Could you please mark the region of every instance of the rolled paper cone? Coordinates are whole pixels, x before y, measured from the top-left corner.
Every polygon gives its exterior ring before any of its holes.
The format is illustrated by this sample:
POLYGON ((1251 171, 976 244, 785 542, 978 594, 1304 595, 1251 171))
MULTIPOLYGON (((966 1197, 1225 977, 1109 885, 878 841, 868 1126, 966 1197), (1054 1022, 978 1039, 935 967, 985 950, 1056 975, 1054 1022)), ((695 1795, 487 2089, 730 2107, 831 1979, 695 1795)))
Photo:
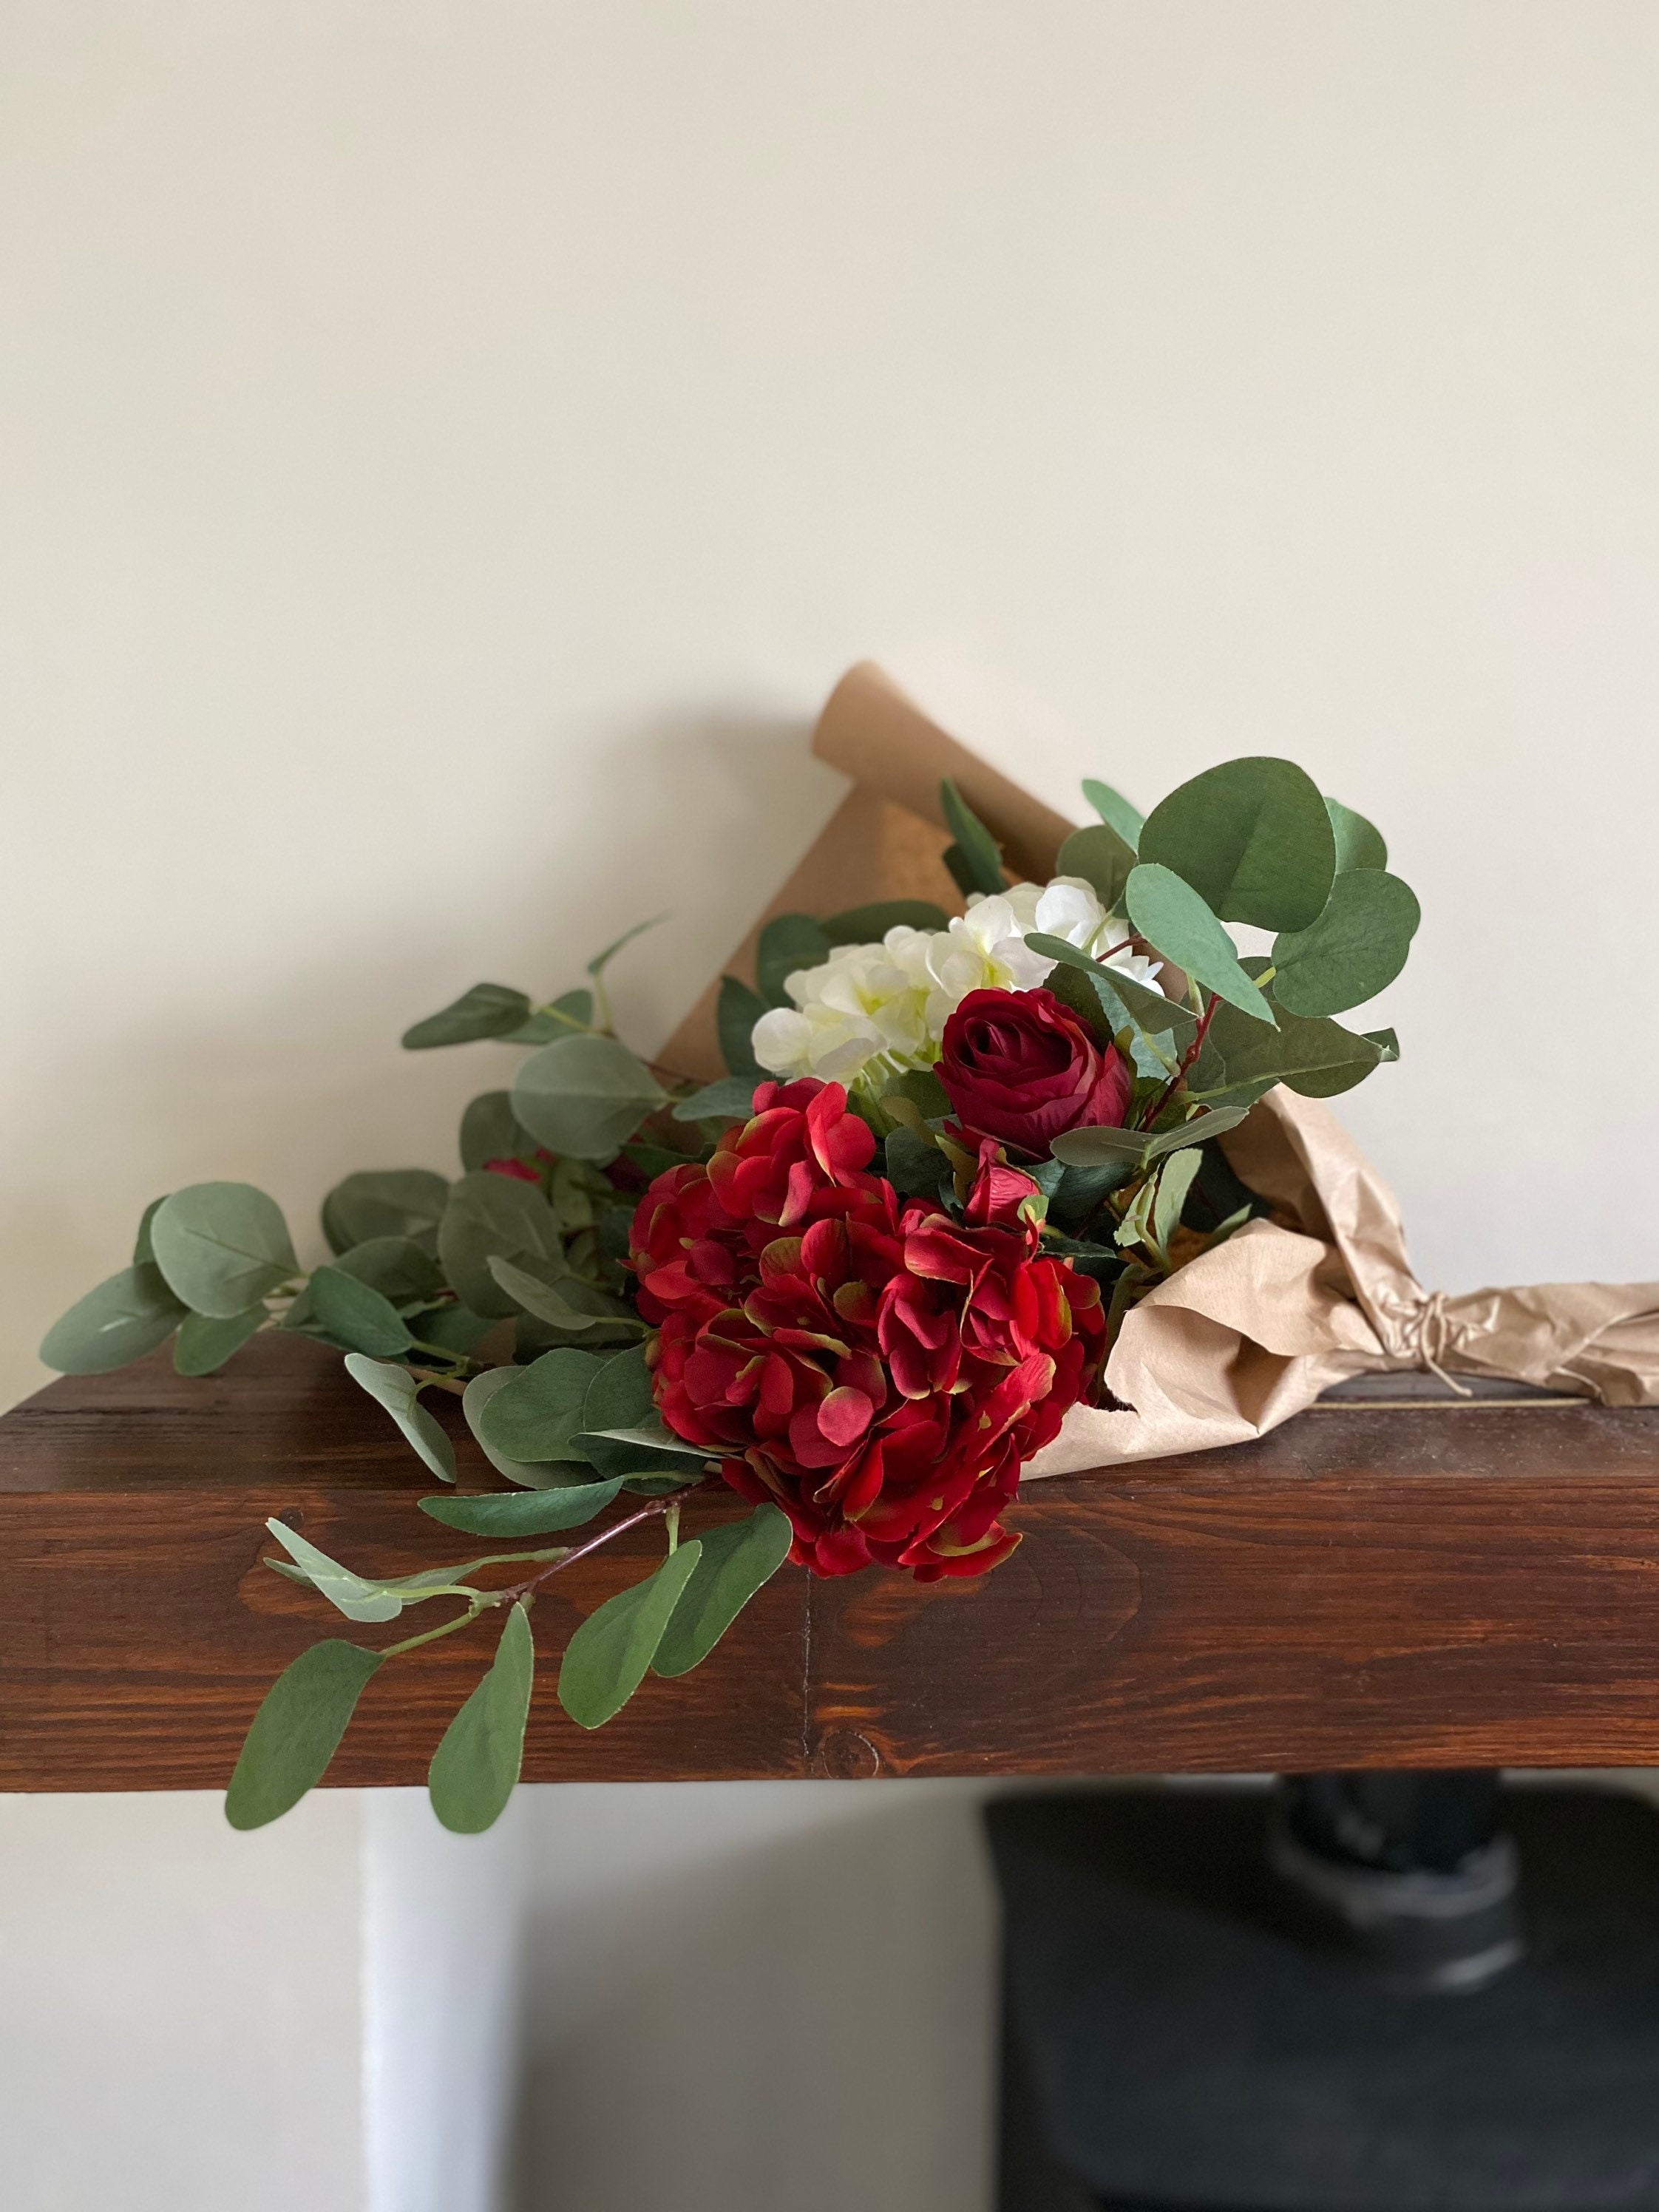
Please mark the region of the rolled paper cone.
POLYGON ((1034 798, 939 726, 874 662, 857 663, 838 683, 823 709, 812 741, 812 751, 853 778, 855 783, 944 828, 939 783, 948 775, 997 838, 1010 867, 1018 878, 1042 883, 1054 874, 1057 849, 1076 825, 1034 798))

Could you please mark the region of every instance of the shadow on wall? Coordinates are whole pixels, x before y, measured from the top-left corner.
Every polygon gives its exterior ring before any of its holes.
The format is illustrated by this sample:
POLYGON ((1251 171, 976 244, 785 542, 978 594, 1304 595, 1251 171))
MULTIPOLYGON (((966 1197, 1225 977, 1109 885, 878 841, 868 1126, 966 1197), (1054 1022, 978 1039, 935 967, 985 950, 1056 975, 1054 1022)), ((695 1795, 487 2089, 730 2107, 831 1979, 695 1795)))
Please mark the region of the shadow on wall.
POLYGON ((552 994, 576 984, 586 959, 635 921, 669 908, 671 922, 620 958, 611 978, 620 1026, 648 1052, 680 1018, 831 811, 843 786, 806 754, 806 722, 738 708, 660 714, 606 735, 564 772, 551 748, 537 784, 520 775, 509 793, 463 787, 432 820, 429 845, 392 853, 368 830, 357 865, 313 866, 296 854, 293 912, 270 927, 289 948, 285 957, 262 938, 257 972, 245 973, 230 930, 222 966, 198 951, 186 969, 134 977, 128 1024, 43 1024, 21 1059, 0 1159, 0 1405, 46 1380, 33 1357, 46 1326, 74 1298, 126 1261, 142 1206, 163 1192, 210 1177, 248 1180, 270 1190, 286 1207, 302 1258, 321 1254, 317 1212, 326 1188, 353 1169, 420 1164, 459 1173, 454 1132, 465 1100, 507 1080, 519 1051, 487 1044, 410 1059, 398 1048, 402 1029, 484 976, 552 994), (76 1100, 99 1102, 92 1121, 64 1109, 76 1100))
POLYGON ((990 2203, 996 1911, 978 1823, 979 1784, 886 1782, 568 1788, 533 1792, 532 1866, 514 2212, 979 2212, 990 2203))

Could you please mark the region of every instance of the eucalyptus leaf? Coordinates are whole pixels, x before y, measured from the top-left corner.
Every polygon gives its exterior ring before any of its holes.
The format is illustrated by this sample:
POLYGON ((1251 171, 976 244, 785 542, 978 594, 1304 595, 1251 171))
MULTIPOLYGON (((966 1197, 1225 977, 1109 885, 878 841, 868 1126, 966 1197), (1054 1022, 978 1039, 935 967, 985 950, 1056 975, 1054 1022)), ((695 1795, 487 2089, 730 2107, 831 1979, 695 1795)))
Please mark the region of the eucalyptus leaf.
POLYGON ((464 1170, 473 1173, 483 1170, 490 1159, 508 1158, 534 1162, 539 1148, 535 1139, 520 1125, 513 1112, 510 1093, 504 1090, 485 1093, 472 1100, 464 1111, 459 1131, 459 1148, 464 1170))
POLYGON ((487 1336, 501 1325, 498 1317, 481 1316, 460 1303, 448 1303, 421 1312, 411 1318, 419 1343, 470 1358, 487 1336))
POLYGON ((704 1086, 688 1098, 676 1103, 672 1115, 676 1121, 691 1123, 702 1121, 747 1121, 752 1115, 756 1081, 747 1075, 731 1075, 704 1086))
POLYGON ((1152 1239, 1158 1250, 1167 1255, 1171 1237, 1180 1223, 1186 1200, 1202 1160, 1199 1150, 1188 1148, 1176 1151, 1166 1158, 1158 1177, 1157 1190, 1150 1217, 1152 1239))
POLYGON ((1326 906, 1310 928, 1278 936, 1273 945, 1273 996, 1279 1006, 1294 1014, 1312 1017, 1334 1015, 1368 1001, 1392 982, 1405 965, 1421 916, 1418 900, 1407 884, 1379 866, 1367 866, 1337 877, 1326 906))
POLYGON ((240 1182, 216 1182, 192 1185, 170 1195, 156 1211, 149 1229, 156 1262, 174 1296, 196 1312, 222 1320, 240 1316, 300 1272, 284 1218, 275 1200, 252 1186, 240 1182))
POLYGON ((1269 1032, 1225 1007, 1218 1009, 1188 1079, 1194 1096, 1207 1098, 1255 1091, 1279 1080, 1304 1097, 1331 1097, 1352 1088, 1377 1065, 1382 1055, 1376 1043, 1329 1020, 1304 1018, 1281 1009, 1277 1030, 1269 1032))
POLYGON ((651 1452, 648 1467, 640 1449, 607 1436, 605 1431, 659 1428, 651 1373, 643 1346, 613 1356, 592 1376, 585 1397, 581 1425, 573 1442, 602 1474, 625 1480, 644 1474, 668 1478, 664 1486, 700 1475, 710 1453, 684 1446, 651 1452))
POLYGON ((821 924, 831 946, 873 943, 882 940, 891 928, 904 927, 928 932, 941 932, 948 928, 950 916, 932 901, 902 898, 872 902, 839 913, 821 924))
POLYGON ((627 1326, 643 1333, 646 1325, 619 1305, 603 1298, 599 1311, 587 1311, 562 1294, 568 1285, 575 1291, 580 1279, 570 1275, 551 1286, 508 1261, 493 1255, 487 1264, 496 1284, 525 1310, 566 1334, 582 1334, 627 1326))
POLYGON ((526 1020, 518 1027, 506 1033, 501 1041, 510 1044, 537 1045, 592 1027, 594 1019, 594 999, 592 992, 582 988, 562 994, 547 1005, 533 1008, 526 1020))
POLYGON ((178 1328, 188 1309, 172 1294, 158 1267, 141 1263, 124 1269, 86 1294, 51 1327, 39 1351, 43 1364, 64 1374, 88 1375, 112 1371, 154 1351, 178 1328))
POLYGON ((350 1350, 386 1360, 409 1350, 414 1342, 410 1331, 391 1302, 371 1285, 342 1268, 325 1266, 314 1270, 308 1285, 309 1305, 315 1325, 336 1342, 350 1350))
POLYGON ((266 1521, 266 1528, 289 1554, 303 1579, 345 1616, 358 1622, 385 1622, 396 1619, 403 1609, 403 1596, 382 1584, 377 1584, 339 1564, 296 1531, 273 1516, 266 1521))
MULTIPOLYGON (((1116 969, 1101 963, 1065 939, 1035 932, 1024 937, 1025 945, 1041 956, 1084 974, 1095 988, 1113 1032, 1127 1024, 1154 1035, 1174 1034, 1184 1042, 1195 1030, 1197 1018, 1188 1006, 1116 969)), ((1231 954, 1231 940, 1226 939, 1227 950, 1231 954)))
POLYGON ((164 1197, 151 1201, 145 1206, 136 1237, 131 1261, 135 1266, 154 1264, 155 1257, 151 1239, 151 1229, 155 1216, 165 1200, 164 1197))
POLYGON ((1008 879, 1003 868, 1000 849, 989 830, 967 804, 953 779, 947 777, 941 780, 940 798, 945 820, 971 882, 969 887, 994 896, 1007 889, 1008 879))
POLYGON ((1087 1168, 1124 1161, 1145 1164, 1183 1148, 1198 1146, 1239 1124, 1248 1109, 1225 1105, 1200 1114, 1183 1122, 1152 1133, 1111 1127, 1085 1127, 1062 1133, 1051 1142, 1053 1156, 1069 1167, 1087 1168))
POLYGON ((757 984, 760 996, 769 1007, 789 1004, 785 978, 795 972, 814 969, 827 961, 833 948, 823 925, 806 915, 786 913, 766 922, 760 933, 757 954, 757 984))
POLYGON ((536 1661, 526 1609, 520 1601, 509 1610, 492 1666, 446 1730, 428 1768, 428 1791, 434 1812, 445 1827, 457 1833, 478 1833, 489 1829, 504 1808, 519 1779, 536 1661))
POLYGON ((650 1577, 609 1599, 580 1625, 567 1646, 559 1674, 558 1697, 567 1714, 582 1728, 594 1729, 615 1716, 639 1686, 651 1665, 681 1595, 702 1559, 702 1543, 696 1540, 682 1544, 650 1577))
POLYGON ((1136 848, 1109 823, 1103 822, 1074 831, 1060 846, 1055 863, 1055 875, 1083 878, 1089 883, 1109 913, 1120 910, 1127 877, 1137 863, 1136 848))
POLYGON ((489 981, 474 985, 449 1006, 410 1026, 404 1034, 401 1042, 405 1049, 417 1050, 504 1036, 522 1025, 531 1012, 531 1002, 526 994, 489 981))
MULTIPOLYGON (((486 1453, 507 1473, 514 1465, 579 1461, 583 1455, 571 1447, 571 1439, 585 1425, 585 1407, 589 1386, 605 1363, 598 1354, 567 1346, 547 1352, 526 1367, 499 1370, 507 1378, 475 1400, 476 1417, 464 1400, 464 1407, 486 1453)), ((477 1382, 493 1382, 492 1376, 483 1376, 477 1382)))
POLYGON ((190 1312, 180 1324, 174 1352, 174 1368, 182 1376, 202 1377, 217 1370, 264 1325, 269 1315, 263 1303, 238 1316, 221 1319, 190 1312))
MULTIPOLYGON (((1218 918, 1280 931, 1306 928, 1317 918, 1329 895, 1336 866, 1335 836, 1324 799, 1307 775, 1292 763, 1263 756, 1227 762, 1194 778, 1164 799, 1147 818, 1138 843, 1140 859, 1171 870, 1194 889, 1218 918)), ((1155 942, 1182 966, 1188 964, 1149 931, 1155 942)))
POLYGON ((891 1131, 885 1140, 884 1165, 886 1178, 902 1197, 921 1197, 938 1201, 943 1182, 951 1176, 950 1164, 936 1146, 909 1128, 901 1127, 891 1131))
POLYGON ((1082 781, 1083 794, 1104 823, 1113 829, 1133 849, 1137 849, 1145 817, 1140 811, 1112 787, 1097 779, 1088 778, 1082 781))
POLYGON ((652 1373, 643 1347, 624 1351, 605 1360, 590 1377, 584 1400, 583 1428, 597 1431, 611 1427, 635 1425, 653 1419, 656 1412, 652 1373))
POLYGON ((437 1226, 444 1212, 450 1186, 446 1178, 428 1170, 408 1169, 360 1172, 348 1176, 328 1194, 322 1208, 322 1226, 331 1251, 338 1255, 366 1242, 386 1237, 408 1237, 429 1252, 435 1250, 437 1226))
POLYGON ((586 972, 597 981, 616 955, 641 934, 660 925, 667 917, 665 912, 632 926, 586 963, 586 972))
POLYGON ((442 1480, 453 1483, 456 1474, 453 1449, 447 1432, 418 1401, 419 1381, 406 1368, 378 1361, 359 1352, 350 1352, 343 1361, 347 1371, 356 1382, 386 1409, 422 1462, 442 1480))
POLYGON ((516 1177, 484 1171, 464 1175, 451 1189, 437 1235, 439 1255, 446 1277, 465 1304, 475 1312, 497 1318, 511 1317, 519 1304, 499 1284, 489 1266, 493 1259, 505 1260, 542 1279, 554 1279, 569 1272, 557 1218, 540 1188, 516 1177))
POLYGON ((259 1707, 241 1748, 226 1797, 225 1812, 231 1826, 243 1831, 258 1827, 284 1814, 321 1779, 349 1721, 361 1692, 380 1663, 380 1655, 340 1639, 328 1639, 305 1651, 278 1677, 259 1707))
POLYGON ((794 1534, 787 1516, 775 1505, 763 1503, 744 1519, 701 1531, 701 1557, 675 1606, 651 1663, 659 1676, 678 1677, 696 1667, 711 1651, 742 1609, 787 1559, 794 1534))
POLYGON ((1233 943, 1202 896, 1181 877, 1162 864, 1139 864, 1128 879, 1125 899, 1136 931, 1198 983, 1256 1021, 1271 1027, 1274 1018, 1271 1006, 1238 962, 1233 943))
POLYGON ((937 1073, 931 1068, 913 1068, 886 1079, 883 1097, 900 1097, 914 1105, 924 1120, 934 1121, 947 1117, 953 1112, 950 1099, 937 1073))
POLYGON ((522 1460, 500 1449, 482 1425, 484 1410, 502 1389, 526 1370, 514 1365, 503 1365, 486 1370, 468 1381, 462 1396, 463 1413, 471 1433, 493 1468, 512 1482, 526 1488, 540 1488, 549 1482, 548 1464, 522 1460))
POLYGON ((1392 1027, 1361 1033, 1366 1041, 1376 1047, 1379 1055, 1379 1064, 1396 1062, 1400 1056, 1399 1041, 1395 1031, 1392 1027))
POLYGON ((592 1034, 560 1039, 535 1051, 523 1064, 513 1087, 513 1107, 519 1121, 556 1153, 598 1162, 611 1158, 647 1115, 665 1103, 667 1095, 645 1065, 613 1037, 592 1034))
POLYGON ((734 976, 723 976, 717 1001, 717 1031, 722 1057, 732 1077, 748 1076, 757 1082, 764 1079, 765 1072, 762 1070, 753 1051, 752 1036, 755 1025, 768 1009, 765 1002, 751 988, 734 976))
POLYGON ((620 1481, 611 1480, 481 1496, 424 1498, 419 1501, 421 1511, 444 1525, 475 1535, 510 1539, 567 1530, 592 1519, 614 1501, 621 1488, 620 1481))
POLYGON ((373 1237, 337 1256, 333 1268, 372 1288, 395 1306, 413 1304, 439 1295, 445 1285, 435 1259, 411 1238, 395 1235, 373 1237))
POLYGON ((1357 869, 1387 868, 1388 849, 1381 833, 1364 817, 1328 795, 1324 802, 1332 823, 1336 848, 1336 865, 1339 874, 1357 869))
POLYGON ((647 1323, 620 1298, 603 1291, 571 1273, 558 1279, 538 1304, 542 1311, 520 1311, 514 1329, 520 1360, 572 1343, 589 1352, 638 1343, 648 1332, 647 1323), (544 1317, 562 1315, 562 1320, 544 1317))

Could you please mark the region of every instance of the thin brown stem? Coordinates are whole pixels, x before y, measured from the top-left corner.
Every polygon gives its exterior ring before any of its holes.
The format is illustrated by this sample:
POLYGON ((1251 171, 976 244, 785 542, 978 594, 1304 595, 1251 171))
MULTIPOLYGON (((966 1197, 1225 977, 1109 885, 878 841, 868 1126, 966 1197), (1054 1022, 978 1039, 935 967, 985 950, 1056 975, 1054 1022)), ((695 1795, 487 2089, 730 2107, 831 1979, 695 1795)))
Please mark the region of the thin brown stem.
POLYGON ((1198 1023, 1194 1033, 1173 1073, 1145 1111, 1138 1126, 1141 1131, 1150 1130, 1196 1060, 1220 1002, 1219 997, 1212 994, 1198 1023))
POLYGON ((532 1595, 546 1580, 599 1549, 621 1534, 654 1517, 677 1511, 690 1489, 707 1486, 707 1483, 687 1487, 650 1503, 566 1553, 564 1556, 522 1583, 489 1594, 484 1603, 494 1607, 507 1605, 532 1595))

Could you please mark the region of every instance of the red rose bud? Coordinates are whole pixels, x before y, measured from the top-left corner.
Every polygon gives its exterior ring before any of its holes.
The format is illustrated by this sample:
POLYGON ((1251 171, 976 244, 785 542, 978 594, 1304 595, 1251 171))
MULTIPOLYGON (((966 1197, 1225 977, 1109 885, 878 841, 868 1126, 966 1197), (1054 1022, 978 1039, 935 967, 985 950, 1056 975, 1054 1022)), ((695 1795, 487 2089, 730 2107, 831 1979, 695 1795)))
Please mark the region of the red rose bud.
POLYGON ((1037 1225, 1018 1210, 1036 1189, 1030 1179, 987 1159, 962 1224, 864 1170, 872 1146, 840 1086, 808 1080, 759 1090, 751 1121, 726 1132, 708 1165, 675 1167, 654 1181, 635 1214, 632 1241, 642 1313, 662 1324, 655 1351, 654 1398, 668 1427, 721 1462, 725 1480, 747 1498, 779 1504, 795 1528, 794 1558, 823 1575, 884 1564, 926 1580, 981 1573, 1007 1556, 1018 1540, 1000 1522, 1024 1462, 1057 1433, 1065 1413, 1088 1393, 1102 1363, 1105 1328, 1097 1285, 1062 1261, 1039 1255, 1037 1225))
POLYGON ((965 1130, 1046 1157, 1055 1137, 1076 1127, 1121 1126, 1130 1104, 1133 1081, 1130 1066, 1115 1046, 1101 1047, 1079 1016, 1045 988, 1016 991, 989 988, 969 993, 946 1022, 937 1073, 965 1130))

